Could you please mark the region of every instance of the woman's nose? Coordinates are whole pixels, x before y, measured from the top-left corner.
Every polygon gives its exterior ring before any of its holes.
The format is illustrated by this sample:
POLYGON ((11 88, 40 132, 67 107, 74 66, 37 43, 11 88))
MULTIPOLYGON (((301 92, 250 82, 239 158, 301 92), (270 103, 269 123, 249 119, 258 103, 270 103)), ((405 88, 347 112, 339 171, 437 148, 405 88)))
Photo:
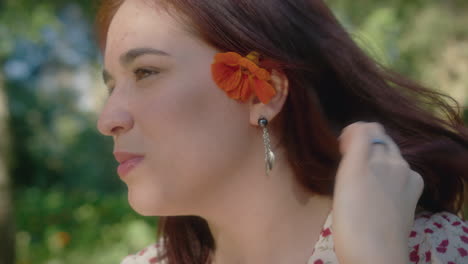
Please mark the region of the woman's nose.
POLYGON ((103 135, 110 136, 116 136, 120 134, 124 133, 129 130, 133 127, 133 119, 131 115, 128 111, 121 109, 117 109, 113 107, 108 107, 107 108, 108 104, 103 110, 99 116, 97 125, 98 129, 103 135))

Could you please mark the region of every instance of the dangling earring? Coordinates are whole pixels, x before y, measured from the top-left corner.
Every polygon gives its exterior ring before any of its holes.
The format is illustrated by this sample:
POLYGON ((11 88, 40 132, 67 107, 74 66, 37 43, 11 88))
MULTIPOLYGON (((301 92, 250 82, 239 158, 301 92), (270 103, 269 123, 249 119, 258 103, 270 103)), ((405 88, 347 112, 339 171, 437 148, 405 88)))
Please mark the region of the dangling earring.
POLYGON ((259 117, 258 122, 259 126, 263 128, 263 138, 265 150, 265 156, 266 174, 268 175, 271 170, 272 170, 275 160, 275 156, 271 148, 270 142, 270 138, 269 133, 267 128, 268 122, 268 120, 264 117, 259 117))

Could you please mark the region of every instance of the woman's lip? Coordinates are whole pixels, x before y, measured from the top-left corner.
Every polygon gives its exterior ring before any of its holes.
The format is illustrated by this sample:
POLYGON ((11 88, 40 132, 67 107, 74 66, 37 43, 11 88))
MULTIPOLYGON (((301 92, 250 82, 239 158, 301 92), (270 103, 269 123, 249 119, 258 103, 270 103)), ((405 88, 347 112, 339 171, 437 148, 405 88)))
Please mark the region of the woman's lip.
POLYGON ((125 177, 128 173, 140 163, 144 158, 143 156, 138 156, 140 157, 135 157, 127 160, 119 165, 117 169, 117 172, 121 178, 125 177))

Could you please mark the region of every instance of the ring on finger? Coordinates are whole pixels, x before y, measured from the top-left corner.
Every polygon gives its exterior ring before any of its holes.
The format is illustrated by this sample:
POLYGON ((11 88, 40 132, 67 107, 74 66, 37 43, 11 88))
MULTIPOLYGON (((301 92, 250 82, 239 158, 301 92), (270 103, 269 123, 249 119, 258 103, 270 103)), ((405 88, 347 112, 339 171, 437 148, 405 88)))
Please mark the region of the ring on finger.
POLYGON ((385 140, 378 138, 373 138, 371 141, 371 145, 383 145, 386 151, 387 150, 389 149, 388 143, 385 140))

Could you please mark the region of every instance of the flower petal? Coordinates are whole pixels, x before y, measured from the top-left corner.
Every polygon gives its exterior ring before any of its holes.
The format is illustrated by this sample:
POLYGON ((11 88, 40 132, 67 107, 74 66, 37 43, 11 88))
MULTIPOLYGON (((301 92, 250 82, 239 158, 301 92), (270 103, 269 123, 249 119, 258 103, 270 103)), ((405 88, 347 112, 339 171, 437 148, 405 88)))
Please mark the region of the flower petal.
POLYGON ((242 59, 242 56, 237 53, 233 52, 228 52, 224 53, 217 53, 215 56, 215 63, 221 63, 232 66, 236 66, 240 64, 239 63, 240 59, 242 59))
POLYGON ((233 99, 239 100, 241 97, 241 91, 240 86, 243 84, 241 83, 236 87, 238 88, 227 91, 226 92, 229 97, 233 99))
POLYGON ((244 102, 249 99, 252 93, 252 88, 250 84, 251 82, 252 77, 253 76, 244 74, 243 77, 242 86, 240 87, 241 93, 241 100, 244 102))
POLYGON ((245 58, 241 58, 239 61, 239 65, 245 68, 256 77, 261 80, 267 81, 270 80, 270 73, 266 70, 260 67, 256 64, 250 60, 245 58))
POLYGON ((228 96, 233 99, 240 100, 240 101, 245 102, 249 97, 252 93, 251 86, 250 88, 249 81, 249 76, 245 74, 242 74, 241 80, 238 85, 237 88, 229 91, 227 91, 228 96))
POLYGON ((276 93, 275 89, 267 81, 261 80, 254 78, 254 85, 253 89, 256 95, 263 104, 267 104, 276 93))
POLYGON ((216 63, 212 65, 212 73, 213 79, 218 86, 223 90, 227 92, 236 89, 239 85, 241 80, 242 74, 239 67, 233 67, 225 65, 222 63, 216 63))
POLYGON ((252 72, 259 68, 257 64, 256 64, 250 60, 244 57, 243 57, 239 59, 238 64, 243 67, 247 69, 251 72, 252 72))
POLYGON ((266 70, 262 68, 259 68, 252 72, 259 80, 268 81, 271 79, 271 74, 266 70))
POLYGON ((212 65, 212 76, 215 82, 221 89, 225 91, 230 98, 238 100, 245 101, 249 99, 253 92, 265 105, 276 93, 276 92, 269 82, 270 78, 270 73, 266 70, 260 67, 253 61, 234 52, 228 52, 224 53, 219 53, 215 55, 214 63, 212 65))

